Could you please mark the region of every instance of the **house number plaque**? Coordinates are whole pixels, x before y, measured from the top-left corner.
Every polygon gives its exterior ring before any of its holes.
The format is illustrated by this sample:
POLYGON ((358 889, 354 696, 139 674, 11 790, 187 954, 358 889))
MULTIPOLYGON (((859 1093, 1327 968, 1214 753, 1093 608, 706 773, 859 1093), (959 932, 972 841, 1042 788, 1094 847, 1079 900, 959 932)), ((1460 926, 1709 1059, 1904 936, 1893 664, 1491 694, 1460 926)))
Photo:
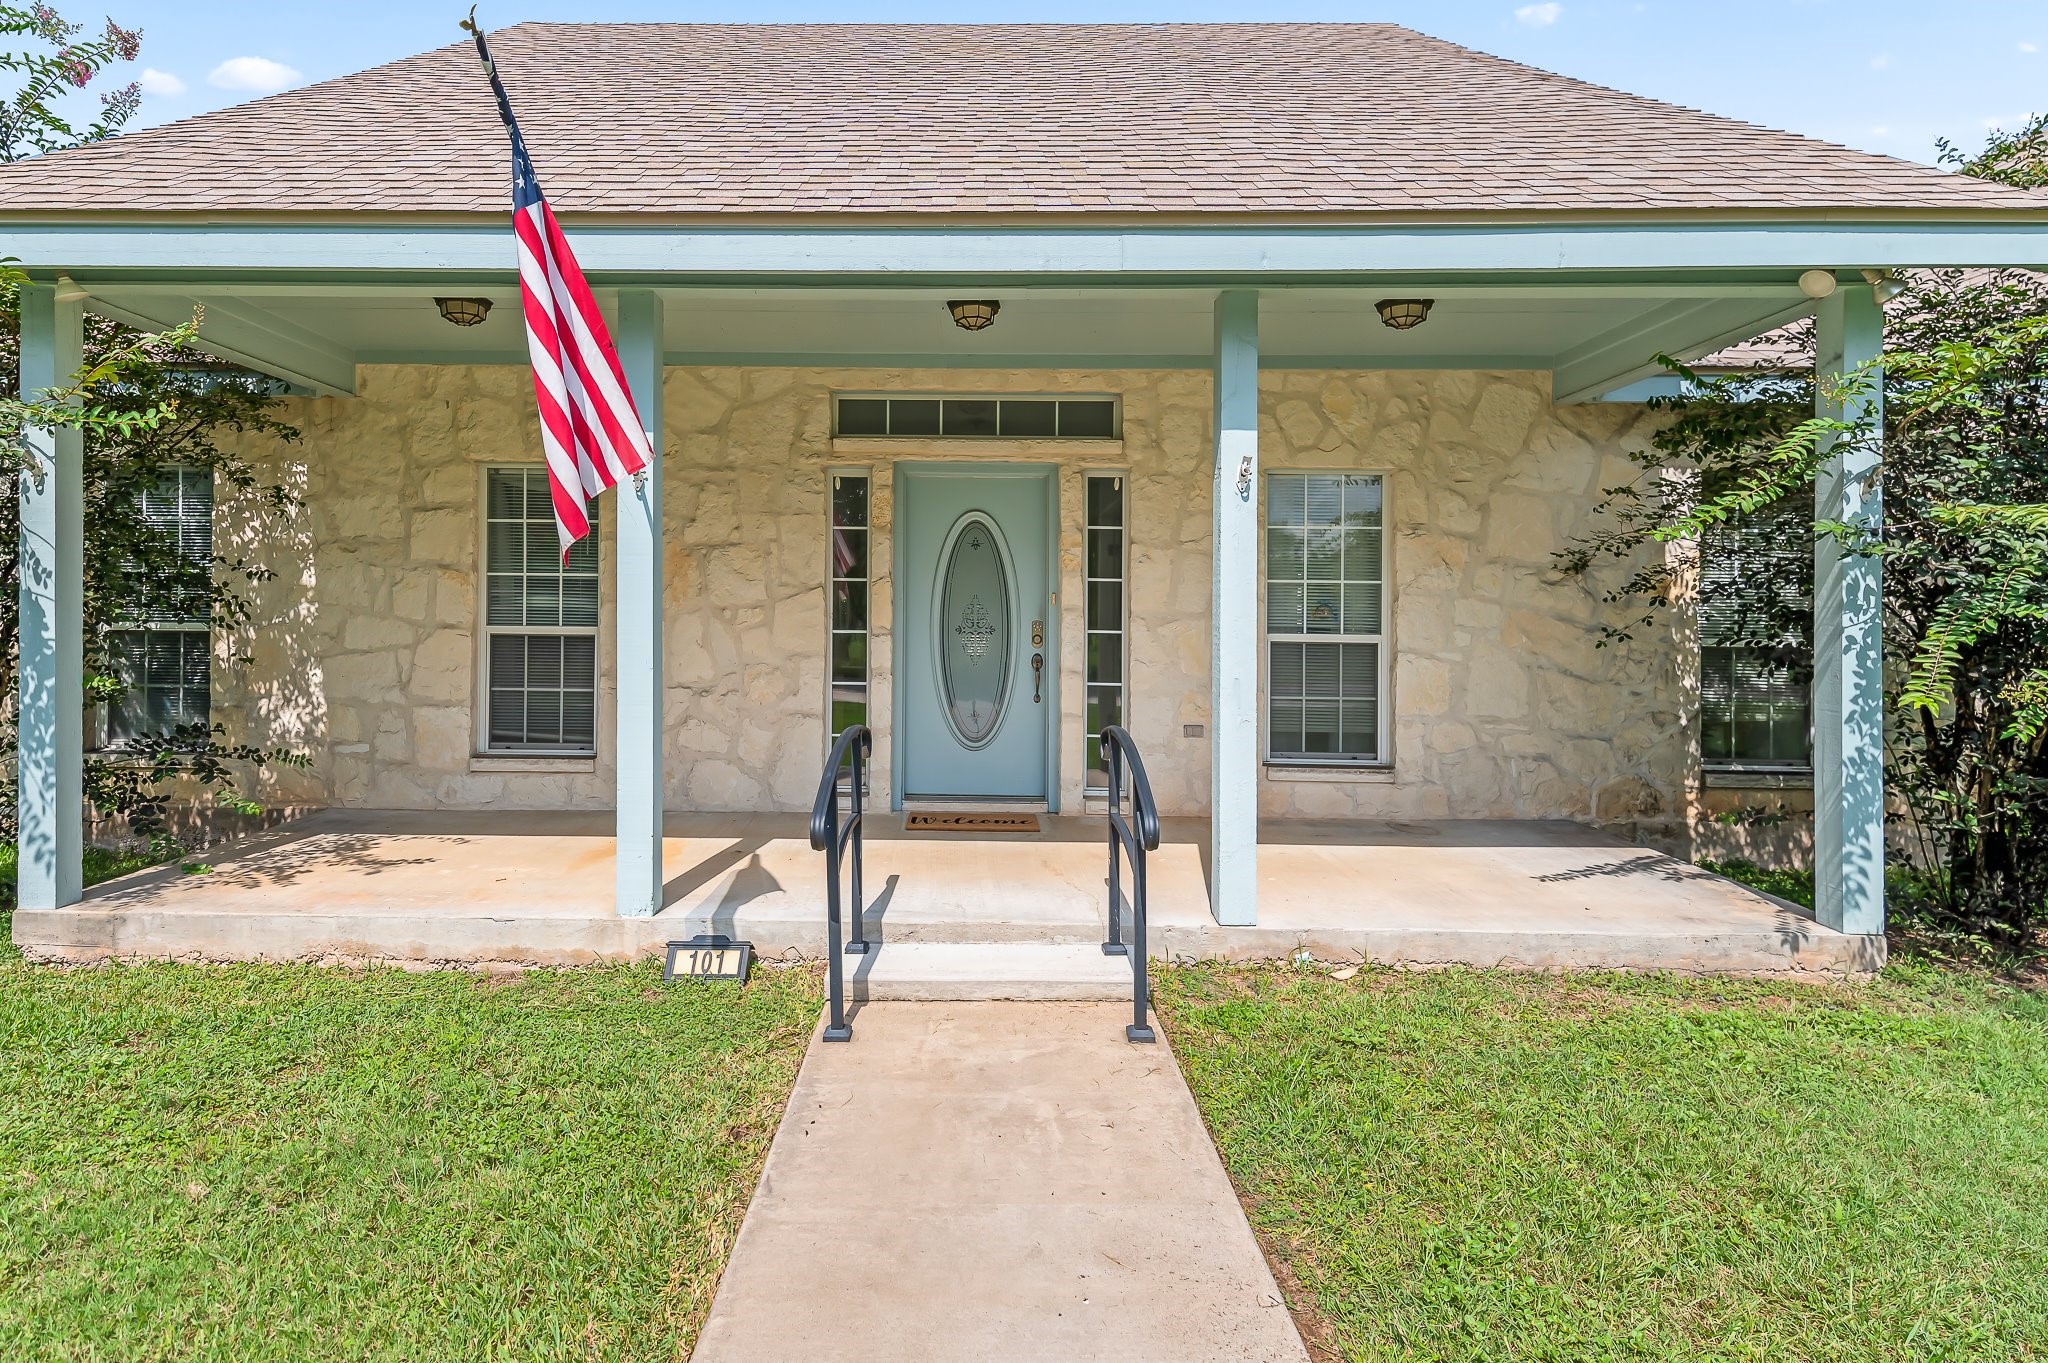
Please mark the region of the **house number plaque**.
POLYGON ((751 942, 736 940, 728 936, 701 934, 690 939, 669 942, 663 981, 725 979, 745 982, 749 972, 753 951, 751 942))

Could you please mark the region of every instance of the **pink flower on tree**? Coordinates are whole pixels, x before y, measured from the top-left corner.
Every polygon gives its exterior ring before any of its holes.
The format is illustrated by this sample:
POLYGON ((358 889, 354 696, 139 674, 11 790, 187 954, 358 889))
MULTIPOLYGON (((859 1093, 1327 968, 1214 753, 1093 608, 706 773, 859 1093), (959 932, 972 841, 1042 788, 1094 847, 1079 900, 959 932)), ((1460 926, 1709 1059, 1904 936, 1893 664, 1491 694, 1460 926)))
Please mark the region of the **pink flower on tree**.
POLYGON ((63 79, 76 88, 84 89, 91 81, 94 74, 93 66, 67 48, 57 54, 54 60, 62 75, 63 79))
POLYGON ((0 0, 0 35, 29 36, 48 46, 49 51, 0 51, 0 68, 23 74, 23 88, 0 105, 0 163, 97 141, 117 134, 139 110, 140 87, 134 81, 101 95, 99 115, 89 126, 74 127, 54 105, 66 90, 87 90, 110 64, 137 60, 141 52, 142 31, 123 27, 108 17, 99 33, 83 38, 84 25, 66 20, 49 0, 36 0, 26 8, 0 0))
POLYGON ((31 8, 32 30, 47 41, 60 42, 78 29, 78 25, 68 24, 49 4, 39 3, 31 8))
POLYGON ((142 36, 141 30, 128 30, 120 27, 109 18, 106 23, 105 40, 122 61, 134 61, 139 54, 142 36))

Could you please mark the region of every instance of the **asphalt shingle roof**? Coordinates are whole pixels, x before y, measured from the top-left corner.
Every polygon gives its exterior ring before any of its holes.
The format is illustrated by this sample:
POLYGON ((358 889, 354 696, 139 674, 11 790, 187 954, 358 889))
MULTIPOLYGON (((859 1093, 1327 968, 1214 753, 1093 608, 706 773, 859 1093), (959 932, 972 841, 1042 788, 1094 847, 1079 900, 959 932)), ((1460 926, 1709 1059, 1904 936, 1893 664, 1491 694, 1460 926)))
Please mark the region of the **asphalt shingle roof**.
MULTIPOLYGON (((2047 209, 2048 198, 1590 85, 1383 24, 899 26, 895 25, 520 24, 491 39, 549 197, 561 212, 709 214, 1150 213, 1364 214, 2047 209)), ((0 212, 496 212, 507 207, 507 149, 487 87, 467 42, 380 67, 48 158, 0 167, 0 212)))

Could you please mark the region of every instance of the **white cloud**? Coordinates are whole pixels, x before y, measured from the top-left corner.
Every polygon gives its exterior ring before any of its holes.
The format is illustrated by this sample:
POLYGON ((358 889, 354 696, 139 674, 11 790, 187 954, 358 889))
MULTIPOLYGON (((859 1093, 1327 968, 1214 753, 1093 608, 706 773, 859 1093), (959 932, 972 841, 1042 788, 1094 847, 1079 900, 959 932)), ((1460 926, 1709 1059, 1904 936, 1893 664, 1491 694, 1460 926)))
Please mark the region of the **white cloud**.
POLYGON ((185 82, 175 74, 152 68, 144 68, 137 81, 145 95, 170 97, 184 94, 187 88, 185 82))
POLYGON ((1885 53, 1870 58, 1868 63, 1870 70, 1879 71, 1887 69, 1891 63, 1891 57, 1885 53))
POLYGON ((226 60, 209 72, 208 80, 211 85, 226 90, 268 93, 281 90, 300 81, 302 73, 287 65, 258 56, 242 56, 226 60))
POLYGON ((1883 125, 1872 126, 1870 130, 1871 135, 1878 137, 1890 137, 1890 127, 1883 125))
POLYGON ((1515 18, 1524 25, 1532 27, 1547 27, 1557 23, 1563 12, 1563 5, 1552 0, 1547 2, 1527 4, 1514 11, 1515 18))
POLYGON ((2030 55, 2038 53, 2040 49, 2038 44, 2032 41, 2026 41, 2024 40, 2018 43, 2018 49, 2021 53, 2030 55))

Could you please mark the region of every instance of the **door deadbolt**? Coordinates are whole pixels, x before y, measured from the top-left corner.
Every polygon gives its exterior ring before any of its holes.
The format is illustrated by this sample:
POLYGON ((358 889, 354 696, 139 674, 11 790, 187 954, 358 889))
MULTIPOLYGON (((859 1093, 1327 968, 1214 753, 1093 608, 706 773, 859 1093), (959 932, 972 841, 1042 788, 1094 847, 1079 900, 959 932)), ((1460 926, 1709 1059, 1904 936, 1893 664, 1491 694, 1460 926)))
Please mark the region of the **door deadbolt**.
POLYGON ((1031 629, 1031 644, 1034 649, 1042 649, 1044 645, 1044 620, 1034 620, 1031 629))

